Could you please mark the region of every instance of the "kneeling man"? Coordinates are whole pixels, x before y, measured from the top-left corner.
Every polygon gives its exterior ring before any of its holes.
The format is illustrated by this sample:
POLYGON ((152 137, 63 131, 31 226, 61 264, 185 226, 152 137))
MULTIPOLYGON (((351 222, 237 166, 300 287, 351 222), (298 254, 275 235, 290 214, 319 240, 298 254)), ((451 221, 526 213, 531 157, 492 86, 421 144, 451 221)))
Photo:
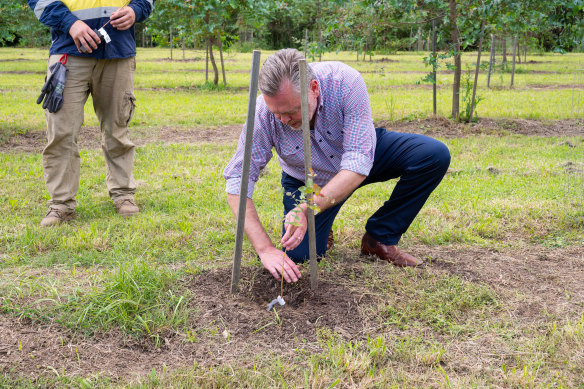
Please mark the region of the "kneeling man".
MULTIPOLYGON (((373 183, 399 178, 390 198, 367 221, 361 247, 362 254, 374 255, 397 266, 419 266, 421 261, 399 249, 397 245, 431 193, 441 181, 450 163, 450 153, 443 143, 422 135, 388 132, 383 128, 374 128, 368 94, 363 78, 356 70, 340 62, 309 63, 307 70, 312 163, 315 176, 314 182, 322 188, 315 201, 320 210, 315 218, 317 255, 323 256, 331 242, 329 235, 335 217, 346 200, 357 188, 373 183)), ((305 58, 296 49, 282 49, 268 58, 260 70, 258 84, 262 95, 257 99, 246 213, 245 232, 265 268, 278 280, 282 271, 282 251, 274 246, 260 222, 252 198, 253 190, 261 171, 272 157, 272 147, 276 150, 282 170, 283 201, 285 216, 281 243, 286 252, 283 276, 287 282, 295 282, 302 276, 296 264, 307 260, 309 256, 306 211, 306 204, 297 205, 305 177, 302 131, 302 119, 298 61, 305 58)), ((228 201, 233 213, 237 215, 243 160, 245 134, 243 130, 235 154, 224 171, 228 201)))

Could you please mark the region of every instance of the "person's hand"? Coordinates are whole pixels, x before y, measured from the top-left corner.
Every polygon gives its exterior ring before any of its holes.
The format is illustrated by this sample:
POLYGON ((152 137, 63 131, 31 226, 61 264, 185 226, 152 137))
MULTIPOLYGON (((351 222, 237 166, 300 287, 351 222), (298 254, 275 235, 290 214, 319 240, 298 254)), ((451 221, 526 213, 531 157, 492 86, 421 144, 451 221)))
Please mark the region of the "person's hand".
POLYGON ((119 9, 112 14, 110 18, 112 27, 116 28, 118 30, 126 30, 133 26, 135 22, 136 18, 135 13, 132 7, 126 6, 119 9))
POLYGON ((293 250, 301 243, 304 238, 307 228, 306 208, 301 206, 297 206, 286 215, 284 222, 285 232, 281 240, 282 246, 287 250, 293 250))
POLYGON ((298 267, 284 252, 273 247, 259 254, 263 266, 279 281, 282 271, 282 266, 283 258, 284 256, 284 270, 283 274, 285 282, 297 282, 301 277, 301 273, 298 267))
POLYGON ((82 53, 81 46, 85 47, 86 53, 91 53, 93 49, 97 49, 98 45, 101 41, 99 37, 87 24, 80 20, 75 21, 69 31, 70 36, 72 37, 77 48, 80 53, 82 53))

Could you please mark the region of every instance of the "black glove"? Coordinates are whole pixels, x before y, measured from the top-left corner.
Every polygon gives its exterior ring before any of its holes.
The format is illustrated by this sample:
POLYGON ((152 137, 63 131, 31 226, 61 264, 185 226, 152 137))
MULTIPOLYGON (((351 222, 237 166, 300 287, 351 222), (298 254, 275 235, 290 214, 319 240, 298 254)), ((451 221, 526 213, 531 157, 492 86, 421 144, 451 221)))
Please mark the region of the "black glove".
POLYGON ((67 71, 66 67, 61 62, 57 62, 49 67, 50 73, 42 89, 36 104, 40 104, 44 100, 42 107, 46 109, 51 113, 57 112, 61 107, 63 103, 63 90, 65 86, 67 71))

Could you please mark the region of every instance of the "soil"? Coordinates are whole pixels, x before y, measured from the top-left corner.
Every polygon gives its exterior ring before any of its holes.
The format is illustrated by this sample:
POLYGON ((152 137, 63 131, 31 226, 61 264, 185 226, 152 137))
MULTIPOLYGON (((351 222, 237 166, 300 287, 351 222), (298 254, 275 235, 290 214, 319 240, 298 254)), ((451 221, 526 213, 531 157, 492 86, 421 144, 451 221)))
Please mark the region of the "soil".
MULTIPOLYGON (((240 292, 234 296, 230 295, 231 268, 224 268, 207 271, 184 280, 182 286, 192 296, 190 305, 196 313, 192 318, 192 331, 185 333, 166 333, 159 347, 150 342, 140 342, 114 331, 87 338, 55 324, 37 323, 4 315, 0 316, 0 370, 18 369, 20 373, 31 376, 57 374, 65 370, 68 375, 89 375, 97 373, 117 379, 132 379, 164 366, 172 368, 192 365, 194 360, 201 366, 225 365, 242 357, 271 352, 284 356, 292 354, 300 347, 310 353, 321 351, 318 333, 332 334, 342 340, 362 340, 380 333, 405 336, 404 330, 391 325, 380 325, 373 313, 383 296, 367 286, 373 276, 382 279, 397 269, 384 262, 358 256, 353 251, 342 247, 324 270, 320 270, 317 292, 311 290, 308 266, 303 266, 303 278, 297 284, 285 285, 283 297, 287 304, 276 308, 277 313, 266 311, 267 303, 280 294, 280 283, 261 267, 243 267, 241 271, 240 292)), ((453 274, 468 282, 486 285, 493 290, 506 309, 500 315, 513 318, 519 330, 541 322, 553 315, 559 319, 576 318, 584 306, 584 252, 581 248, 557 249, 526 248, 518 250, 494 250, 483 248, 413 246, 407 250, 425 260, 424 266, 413 271, 423 274, 453 274)), ((449 349, 449 368, 459 371, 469 368, 463 362, 475 358, 484 359, 496 345, 485 342, 478 348, 470 338, 458 345, 449 349)))
MULTIPOLYGON (((577 119, 572 119, 544 122, 535 120, 519 119, 482 119, 475 123, 455 123, 445 118, 430 118, 408 121, 379 121, 374 123, 376 127, 383 127, 392 131, 423 134, 428 136, 450 138, 478 135, 487 135, 502 136, 512 134, 549 137, 578 136, 584 136, 584 122, 577 119)), ((181 128, 169 127, 162 127, 157 129, 147 128, 138 128, 133 131, 133 141, 138 146, 156 142, 171 143, 231 143, 237 140, 244 124, 238 125, 220 126, 212 128, 204 127, 181 128)), ((41 152, 46 143, 45 132, 35 131, 30 131, 23 134, 12 134, 5 143, 0 143, 0 152, 41 152)), ((79 144, 82 149, 96 149, 100 147, 100 136, 99 128, 84 126, 81 130, 79 138, 79 144)))

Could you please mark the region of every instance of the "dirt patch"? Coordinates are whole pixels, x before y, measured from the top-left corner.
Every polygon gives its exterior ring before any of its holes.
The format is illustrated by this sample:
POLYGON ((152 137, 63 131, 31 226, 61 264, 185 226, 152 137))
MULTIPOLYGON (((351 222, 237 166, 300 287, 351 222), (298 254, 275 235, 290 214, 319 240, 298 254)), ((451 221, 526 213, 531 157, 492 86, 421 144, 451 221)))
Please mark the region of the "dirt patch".
MULTIPOLYGON (((282 356, 291 355, 300 347, 310 353, 320 351, 319 331, 325 330, 343 340, 363 340, 368 335, 404 336, 403 330, 392 324, 379 325, 371 308, 384 297, 370 286, 374 280, 386 280, 389 274, 403 271, 380 261, 372 262, 365 258, 356 257, 353 250, 341 247, 325 269, 321 269, 318 292, 311 291, 307 265, 303 271, 304 277, 298 284, 284 286, 285 306, 277 308, 277 314, 266 311, 266 304, 280 293, 280 284, 260 267, 243 267, 241 274, 241 293, 232 297, 229 292, 231 268, 208 271, 184 280, 181 287, 191 292, 192 298, 191 306, 195 311, 191 330, 186 333, 168 333, 159 348, 126 337, 115 331, 86 338, 54 324, 41 324, 0 315, 0 371, 16 367, 18 371, 29 376, 60 374, 64 368, 68 375, 88 375, 97 373, 116 378, 130 379, 166 365, 170 368, 193 365, 193 361, 203 366, 224 365, 252 356, 273 352, 282 356)), ((495 292, 504 309, 501 313, 518 331, 551 320, 576 319, 584 306, 584 250, 580 247, 553 249, 538 247, 497 250, 481 248, 413 246, 408 251, 425 260, 425 266, 414 271, 420 274, 454 275, 468 282, 487 286, 495 292)), ((474 335, 468 338, 458 337, 446 356, 450 369, 458 372, 471 371, 498 363, 500 342, 485 335, 478 346, 474 335), (477 366, 476 360, 481 360, 485 364, 477 366)))
MULTIPOLYGON (((133 142, 138 146, 142 146, 146 144, 159 142, 168 143, 230 143, 238 139, 242 129, 242 125, 232 125, 213 128, 204 127, 188 129, 177 129, 174 127, 162 127, 158 129, 145 128, 134 130, 131 129, 133 142)), ((12 135, 5 144, 0 144, 0 152, 41 152, 46 144, 46 136, 45 132, 32 131, 22 134, 12 135)), ((89 127, 85 126, 81 128, 78 145, 82 149, 96 149, 100 147, 101 137, 100 131, 98 127, 89 127)))
POLYGON ((392 63, 397 62, 399 61, 388 58, 381 58, 373 60, 373 62, 380 63, 392 63))
POLYGON ((43 71, 0 71, 0 74, 45 74, 45 72, 43 71))
MULTIPOLYGON (((186 59, 178 58, 172 58, 174 59, 167 58, 153 59, 140 61, 143 62, 171 62, 169 63, 176 62, 192 62, 203 61, 206 59, 203 57, 195 57, 191 58, 184 58, 186 59)), ((224 62, 235 62, 235 59, 230 58, 226 57, 225 59, 224 57, 224 62)), ((182 57, 182 52, 178 51, 175 52, 181 53, 176 56, 178 57, 182 57)))
POLYGON ((547 137, 556 136, 584 136, 584 126, 582 121, 577 119, 570 119, 544 122, 535 120, 519 119, 482 119, 475 123, 456 123, 445 118, 441 117, 439 118, 432 118, 409 121, 399 121, 395 122, 381 121, 373 123, 378 127, 384 127, 388 130, 400 132, 422 134, 434 137, 456 138, 477 135, 486 135, 503 136, 513 134, 532 136, 543 136, 547 137))
POLYGON ((10 58, 8 59, 0 59, 0 62, 22 62, 27 61, 25 62, 31 61, 30 59, 16 58, 10 58))
MULTIPOLYGON (((477 135, 487 135, 502 136, 513 134, 532 136, 584 136, 584 123, 577 119, 570 119, 545 122, 533 120, 517 119, 513 120, 503 119, 482 119, 473 124, 455 123, 445 118, 429 118, 410 121, 379 121, 374 123, 376 127, 384 127, 388 130, 409 133, 417 133, 437 137, 453 138, 477 135)), ((234 124, 236 125, 221 126, 213 128, 203 127, 188 128, 162 127, 157 129, 147 128, 131 129, 133 142, 138 146, 156 142, 171 143, 197 143, 201 142, 216 143, 231 143, 238 139, 244 124, 234 124)), ((32 131, 22 134, 14 134, 4 143, 0 145, 0 152, 41 152, 45 145, 46 137, 44 132, 32 131)), ((100 147, 100 132, 98 127, 82 127, 79 139, 79 144, 82 149, 95 149, 100 147)))
MULTIPOLYGON (((161 91, 165 92, 180 91, 185 91, 202 90, 201 86, 180 86, 172 88, 164 87, 140 88, 134 88, 135 90, 148 91, 161 91)), ((244 86, 238 87, 232 87, 228 86, 223 89, 229 92, 233 91, 236 92, 249 91, 249 87, 244 86)))
POLYGON ((574 84, 529 84, 525 87, 537 90, 538 89, 548 90, 552 89, 579 89, 584 87, 584 85, 574 84))

